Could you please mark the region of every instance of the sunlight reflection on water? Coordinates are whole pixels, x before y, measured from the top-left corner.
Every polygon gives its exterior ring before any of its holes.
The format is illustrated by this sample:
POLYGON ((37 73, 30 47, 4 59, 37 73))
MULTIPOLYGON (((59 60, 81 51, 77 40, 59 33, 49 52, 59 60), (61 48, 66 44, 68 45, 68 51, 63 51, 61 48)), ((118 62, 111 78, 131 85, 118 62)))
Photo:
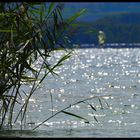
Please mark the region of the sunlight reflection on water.
MULTIPOLYGON (((94 111, 86 105, 81 104, 71 107, 69 111, 82 116, 90 120, 89 125, 80 120, 71 116, 67 116, 61 113, 42 125, 39 129, 39 131, 50 130, 54 130, 60 129, 59 131, 52 134, 52 136, 65 136, 66 134, 63 129, 68 130, 66 129, 76 130, 69 136, 82 136, 81 133, 86 134, 83 136, 92 137, 104 136, 106 137, 110 136, 115 137, 117 132, 118 132, 117 136, 140 136, 140 131, 132 131, 136 129, 140 130, 140 97, 139 99, 140 81, 140 49, 114 49, 108 48, 110 49, 80 49, 74 50, 74 54, 70 59, 65 62, 64 66, 58 68, 57 72, 60 76, 55 78, 50 74, 45 80, 41 92, 37 91, 30 99, 29 110, 27 113, 27 123, 35 122, 35 126, 53 114, 54 113, 73 103, 78 101, 95 95, 101 97, 99 96, 103 96, 102 101, 103 109, 97 98, 88 102, 93 105, 98 111, 94 111), (91 129, 96 129, 97 134, 88 132, 91 129), (96 122, 93 116, 96 116, 98 122, 96 122), (127 135, 122 131, 128 132, 127 135), (52 95, 52 101, 50 100, 52 95)), ((53 63, 57 59, 59 59, 63 52, 58 52, 53 58, 49 60, 53 63)), ((50 136, 44 133, 43 133, 42 136, 50 136)))

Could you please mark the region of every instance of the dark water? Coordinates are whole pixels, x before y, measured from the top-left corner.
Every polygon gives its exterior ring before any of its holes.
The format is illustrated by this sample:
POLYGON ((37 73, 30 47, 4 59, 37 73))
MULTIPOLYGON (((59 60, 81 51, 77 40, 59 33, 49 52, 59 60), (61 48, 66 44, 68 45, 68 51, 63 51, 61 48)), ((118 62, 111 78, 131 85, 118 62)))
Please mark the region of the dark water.
MULTIPOLYGON (((113 49, 110 48, 106 49, 78 49, 74 51, 74 55, 61 67, 57 69, 57 73, 61 76, 57 77, 54 77, 50 75, 47 77, 44 83, 38 91, 32 96, 26 116, 26 122, 21 131, 20 121, 13 125, 13 130, 6 130, 0 131, 0 136, 17 137, 140 137, 140 49, 137 48, 133 49, 124 48, 126 49, 113 49), (75 117, 71 116, 61 113, 51 119, 43 124, 38 128, 36 130, 32 131, 33 128, 50 116, 55 113, 69 105, 86 98, 92 97, 95 96, 99 97, 86 102, 95 107, 97 111, 93 110, 88 104, 78 104, 73 106, 67 110, 73 113, 81 116, 89 120, 90 123, 84 123, 84 121, 75 117), (97 118, 98 122, 95 120, 94 116, 97 118), (102 102, 100 104, 99 98, 102 102)), ((49 60, 53 62, 61 56, 64 52, 58 52, 53 59, 49 60)))

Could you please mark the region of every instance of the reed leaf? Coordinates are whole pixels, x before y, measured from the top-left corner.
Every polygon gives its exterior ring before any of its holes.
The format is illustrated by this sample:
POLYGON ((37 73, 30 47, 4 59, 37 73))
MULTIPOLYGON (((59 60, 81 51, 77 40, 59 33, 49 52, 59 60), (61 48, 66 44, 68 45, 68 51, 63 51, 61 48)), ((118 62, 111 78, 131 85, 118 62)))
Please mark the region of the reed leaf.
POLYGON ((85 123, 89 123, 89 121, 83 117, 80 116, 72 113, 71 112, 63 111, 65 110, 61 111, 61 112, 71 116, 73 116, 80 119, 85 120, 85 123))
POLYGON ((48 12, 47 12, 49 16, 50 13, 53 9, 55 5, 55 3, 51 3, 48 9, 48 12))
MULTIPOLYGON (((64 61, 71 57, 71 50, 68 54, 65 50, 65 55, 60 58, 56 63, 52 64, 47 63, 48 58, 54 56, 50 53, 61 49, 66 50, 65 45, 69 46, 71 45, 64 36, 68 36, 68 29, 71 23, 73 23, 76 18, 83 14, 85 10, 84 9, 74 15, 67 20, 63 19, 62 11, 65 4, 57 3, 50 3, 48 8, 44 3, 33 3, 21 2, 19 3, 0 3, 0 39, 1 40, 0 47, 0 100, 1 105, 0 109, 1 121, 1 127, 6 119, 6 115, 8 115, 8 123, 11 125, 13 121, 13 114, 16 108, 20 107, 16 117, 14 119, 14 124, 18 119, 21 114, 21 123, 25 117, 28 108, 29 100, 34 93, 39 87, 39 86, 50 73, 54 76, 54 75, 58 75, 55 71, 57 67, 62 66, 64 61), (42 62, 40 62, 38 70, 34 66, 40 58, 42 58, 42 62), (25 88, 32 84, 32 88, 27 88, 28 92, 25 88), (26 96, 25 103, 21 100, 26 96), (41 72, 43 69, 45 72, 43 75, 41 72)), ((49 118, 53 117, 61 112, 84 120, 87 124, 89 121, 82 117, 78 115, 65 111, 59 112, 53 115, 49 118)))
POLYGON ((67 23, 69 23, 69 24, 73 22, 74 21, 86 11, 86 9, 83 9, 79 12, 78 12, 69 18, 67 19, 67 23))

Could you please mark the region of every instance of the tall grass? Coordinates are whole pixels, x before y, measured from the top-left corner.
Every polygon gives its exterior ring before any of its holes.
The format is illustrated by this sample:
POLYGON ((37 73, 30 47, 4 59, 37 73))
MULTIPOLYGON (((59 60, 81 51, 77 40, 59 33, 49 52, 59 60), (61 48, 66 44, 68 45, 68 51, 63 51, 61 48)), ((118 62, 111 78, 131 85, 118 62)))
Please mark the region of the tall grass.
MULTIPOLYGON (((65 60, 69 59, 71 55, 72 49, 65 49, 71 47, 69 40, 69 38, 72 34, 70 27, 78 25, 74 23, 77 18, 85 12, 85 9, 83 9, 77 13, 67 19, 63 19, 62 11, 63 13, 64 4, 60 3, 36 3, 16 2, 14 3, 0 3, 0 67, 0 128, 2 129, 5 124, 9 124, 12 128, 12 124, 17 122, 20 118, 21 125, 26 118, 26 113, 28 109, 29 100, 35 92, 40 86, 48 74, 57 75, 55 72, 56 68, 62 65, 65 60), (65 51, 65 54, 54 64, 49 63, 49 58, 53 57, 52 52, 60 50, 65 51), (42 61, 37 64, 40 57, 42 61), (15 110, 17 115, 13 117, 15 110)), ((72 105, 83 103, 90 106, 92 110, 96 111, 96 109, 90 104, 85 101, 93 99, 89 98, 84 100, 80 101, 68 106, 54 114, 45 120, 33 129, 33 130, 37 128, 42 124, 57 115, 57 114, 62 113, 76 117, 85 121, 85 123, 90 123, 87 119, 81 116, 75 114, 71 112, 67 111, 72 105)), ((101 100, 99 99, 101 106, 102 106, 101 100)), ((97 121, 96 117, 93 118, 97 121)), ((52 102, 52 95, 51 100, 52 102)), ((53 109, 53 103, 52 106, 53 109)))
POLYGON ((45 78, 49 73, 55 75, 55 69, 63 64, 63 62, 71 56, 71 50, 65 48, 71 45, 68 40, 70 35, 69 32, 70 28, 77 17, 81 15, 85 11, 83 10, 69 18, 64 20, 62 15, 64 4, 60 3, 39 3, 15 2, 13 3, 0 3, 0 65, 0 118, 0 129, 6 122, 10 126, 18 120, 20 115, 21 123, 24 119, 28 106, 29 100, 34 93, 38 88, 45 78), (53 64, 49 64, 48 58, 52 57, 51 52, 55 51, 57 50, 64 50, 65 54, 57 63, 53 64), (13 116, 14 110, 16 106, 18 106, 17 115, 15 120, 13 116), (39 58, 43 59, 42 60, 36 69, 35 65, 39 58), (41 74, 42 69, 46 73, 41 74), (21 100, 25 97, 25 101, 21 100), (28 91, 23 90, 28 88, 28 91), (31 86, 31 88, 28 87, 31 86))

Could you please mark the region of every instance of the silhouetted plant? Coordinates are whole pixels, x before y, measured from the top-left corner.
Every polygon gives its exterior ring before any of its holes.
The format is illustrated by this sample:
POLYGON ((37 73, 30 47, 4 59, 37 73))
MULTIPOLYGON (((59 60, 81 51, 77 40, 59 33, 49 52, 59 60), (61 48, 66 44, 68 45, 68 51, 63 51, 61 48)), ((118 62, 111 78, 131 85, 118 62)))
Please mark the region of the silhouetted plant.
POLYGON ((0 3, 0 41, 1 39, 0 48, 0 113, 1 119, 0 126, 2 127, 8 116, 8 124, 12 127, 12 123, 17 121, 20 115, 21 117, 21 121, 23 121, 28 106, 29 100, 33 94, 43 81, 48 74, 50 73, 54 75, 55 74, 55 69, 63 64, 63 62, 71 56, 71 51, 65 48, 71 45, 68 41, 69 31, 70 27, 77 17, 81 15, 85 11, 83 10, 77 13, 71 17, 67 19, 63 19, 62 12, 64 4, 60 3, 35 3, 18 2, 14 3, 0 3), (52 52, 58 50, 63 50, 66 52, 64 56, 55 64, 50 64, 48 60, 52 55, 51 51, 52 52), (15 120, 13 120, 13 115, 14 109, 18 104, 20 108, 15 120), (38 65, 36 64, 39 58, 43 59, 38 65), (43 69, 44 74, 40 74, 43 69), (24 102, 23 102, 22 98, 25 98, 24 102), (28 91, 23 90, 27 89, 28 91), (28 87, 31 86, 31 88, 28 87))

